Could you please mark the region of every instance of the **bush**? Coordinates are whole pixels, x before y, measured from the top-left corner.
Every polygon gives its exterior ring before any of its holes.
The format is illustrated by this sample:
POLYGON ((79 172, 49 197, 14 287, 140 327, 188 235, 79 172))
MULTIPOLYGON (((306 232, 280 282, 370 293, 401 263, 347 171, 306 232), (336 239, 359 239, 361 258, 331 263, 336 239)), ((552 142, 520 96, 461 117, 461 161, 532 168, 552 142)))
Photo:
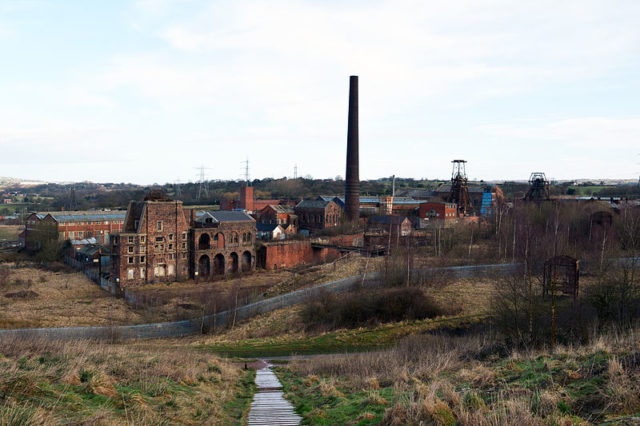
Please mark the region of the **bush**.
POLYGON ((300 314, 302 320, 307 328, 313 328, 322 327, 331 329, 345 327, 350 328, 382 322, 388 322, 424 319, 455 312, 455 310, 447 310, 438 305, 432 298, 424 294, 419 288, 411 287, 399 288, 359 291, 338 295, 323 292, 306 302, 300 314))

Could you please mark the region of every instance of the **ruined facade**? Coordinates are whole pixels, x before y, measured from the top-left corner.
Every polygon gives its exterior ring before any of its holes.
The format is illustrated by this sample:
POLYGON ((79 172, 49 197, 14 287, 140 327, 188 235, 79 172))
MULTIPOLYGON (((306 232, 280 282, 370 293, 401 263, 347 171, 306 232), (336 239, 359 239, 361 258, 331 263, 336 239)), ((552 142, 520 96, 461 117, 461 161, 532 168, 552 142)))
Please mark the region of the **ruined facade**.
POLYGON ((159 196, 147 196, 143 202, 131 202, 127 211, 124 227, 122 232, 112 238, 112 275, 114 280, 123 287, 158 281, 173 281, 185 279, 189 276, 189 224, 185 216, 181 201, 168 200, 159 196))
POLYGON ((255 269, 255 248, 256 226, 255 220, 244 212, 236 211, 206 211, 197 214, 190 232, 192 276, 202 279, 212 278, 216 275, 223 275, 229 273, 236 273, 255 269))
POLYGON ((199 212, 183 209, 181 201, 168 200, 159 194, 151 194, 141 202, 131 202, 127 213, 123 231, 112 238, 112 279, 123 287, 155 282, 183 280, 188 278, 209 279, 216 275, 246 271, 255 269, 255 237, 256 231, 255 220, 242 211, 213 211, 199 212))

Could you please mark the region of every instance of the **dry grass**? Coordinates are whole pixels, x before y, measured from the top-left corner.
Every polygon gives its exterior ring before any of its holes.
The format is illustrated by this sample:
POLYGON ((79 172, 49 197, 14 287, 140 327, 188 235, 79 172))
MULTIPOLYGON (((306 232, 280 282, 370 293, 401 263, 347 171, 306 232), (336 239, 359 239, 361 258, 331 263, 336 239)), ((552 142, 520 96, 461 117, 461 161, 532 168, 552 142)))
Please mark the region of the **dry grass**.
MULTIPOLYGON (((160 424, 228 424, 234 422, 231 408, 238 392, 238 383, 245 374, 240 368, 207 354, 193 352, 183 345, 168 345, 162 341, 116 345, 91 342, 9 341, 0 341, 0 394, 4 395, 0 403, 0 424, 160 424)), ((242 407, 234 412, 242 414, 242 407)))
POLYGON ((0 240, 5 239, 11 241, 18 241, 18 236, 21 231, 24 227, 17 225, 0 225, 0 240))
POLYGON ((55 272, 28 267, 21 267, 9 270, 10 275, 0 287, 0 328, 52 327, 67 326, 116 325, 147 322, 158 318, 133 310, 123 300, 112 297, 80 272, 69 273, 63 272, 55 272))
MULTIPOLYGON (((480 337, 417 336, 409 338, 391 350, 350 356, 335 355, 296 360, 287 367, 299 377, 313 378, 316 388, 327 382, 344 394, 392 391, 394 396, 388 399, 391 404, 381 418, 381 424, 496 425, 587 424, 593 421, 628 420, 640 412, 640 357, 638 345, 632 334, 600 335, 587 345, 567 347, 558 346, 554 351, 534 350, 505 355, 503 347, 480 337)), ((307 413, 306 418, 313 424, 313 414, 307 413)))

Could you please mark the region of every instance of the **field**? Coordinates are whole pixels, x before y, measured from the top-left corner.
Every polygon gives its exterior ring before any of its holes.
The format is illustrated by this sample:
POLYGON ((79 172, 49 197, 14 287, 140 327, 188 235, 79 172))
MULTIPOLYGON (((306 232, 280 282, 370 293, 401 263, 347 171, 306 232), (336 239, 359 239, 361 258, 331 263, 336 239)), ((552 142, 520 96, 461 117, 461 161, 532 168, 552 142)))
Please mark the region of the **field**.
POLYGON ((450 330, 470 327, 483 322, 495 285, 491 279, 476 280, 466 279, 459 279, 446 284, 440 284, 424 290, 442 305, 459 306, 460 310, 456 315, 423 320, 376 324, 366 327, 325 331, 306 331, 300 317, 301 304, 261 315, 215 335, 201 339, 198 345, 214 352, 231 356, 247 357, 321 353, 349 352, 380 349, 391 346, 406 336, 442 330, 450 330))
POLYGON ((22 226, 14 225, 0 225, 0 241, 5 239, 11 241, 18 241, 18 236, 21 231, 22 226))
POLYGON ((151 312, 140 310, 134 310, 121 299, 117 299, 111 296, 80 272, 74 272, 64 267, 58 272, 33 267, 17 266, 10 264, 0 265, 0 317, 0 328, 53 327, 68 326, 119 325, 148 322, 161 318, 151 312))
POLYGON ((0 341, 0 413, 0 425, 43 424, 100 424, 104 425, 155 424, 241 424, 247 413, 253 390, 253 371, 246 370, 210 355, 191 350, 180 341, 156 341, 145 343, 112 344, 89 342, 0 341))
POLYGON ((152 301, 150 310, 166 319, 181 319, 200 316, 203 310, 207 313, 218 312, 258 300, 310 286, 358 274, 364 271, 365 266, 371 269, 374 263, 358 256, 353 256, 332 263, 320 265, 303 265, 299 267, 274 271, 259 271, 208 282, 190 280, 182 282, 149 284, 138 288, 129 288, 130 294, 135 295, 141 300, 152 301))
POLYGON ((504 352, 504 347, 485 337, 422 336, 407 338, 397 346, 386 351, 352 356, 327 356, 310 359, 298 359, 277 370, 287 394, 307 424, 385 424, 491 425, 506 424, 531 425, 560 425, 602 423, 607 424, 637 424, 640 413, 640 371, 638 345, 631 334, 625 337, 612 334, 601 336, 585 346, 556 347, 554 351, 542 350, 504 352))

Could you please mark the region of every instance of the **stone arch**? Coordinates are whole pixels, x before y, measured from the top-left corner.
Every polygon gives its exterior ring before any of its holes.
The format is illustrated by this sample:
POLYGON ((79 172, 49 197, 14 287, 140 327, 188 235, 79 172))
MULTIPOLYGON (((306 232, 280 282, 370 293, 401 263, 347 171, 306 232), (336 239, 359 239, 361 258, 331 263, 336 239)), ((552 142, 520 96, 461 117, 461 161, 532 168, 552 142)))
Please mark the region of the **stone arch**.
POLYGON ((251 270, 252 260, 252 256, 251 252, 247 251, 244 251, 242 255, 242 271, 247 271, 251 270))
POLYGON ((198 263, 198 275, 201 277, 207 277, 209 276, 211 271, 210 266, 210 260, 209 256, 205 255, 202 255, 199 260, 198 263))
POLYGON ((213 240, 214 242, 214 246, 217 248, 224 248, 225 242, 224 234, 219 232, 217 233, 216 233, 213 240))
POLYGON ((224 274, 225 272, 225 261, 224 256, 220 253, 214 257, 213 265, 214 263, 214 272, 217 274, 224 274))
POLYGON ((210 241, 210 237, 208 233, 204 233, 202 234, 201 234, 198 240, 198 249, 201 250, 206 250, 210 249, 211 246, 210 241))
POLYGON ((231 272, 234 273, 238 272, 239 270, 239 258, 237 253, 233 252, 230 255, 231 268, 231 272))

